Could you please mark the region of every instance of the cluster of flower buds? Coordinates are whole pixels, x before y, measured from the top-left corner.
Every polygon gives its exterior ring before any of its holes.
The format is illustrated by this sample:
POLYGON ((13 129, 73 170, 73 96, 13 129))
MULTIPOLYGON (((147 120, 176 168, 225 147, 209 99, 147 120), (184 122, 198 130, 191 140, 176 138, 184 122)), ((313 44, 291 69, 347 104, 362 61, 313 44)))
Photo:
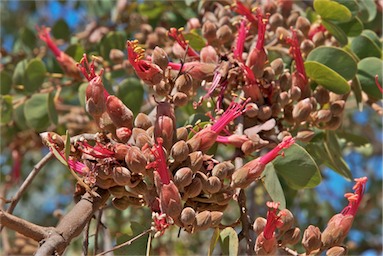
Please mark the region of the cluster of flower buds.
MULTIPOLYGON (((148 24, 141 24, 135 40, 127 41, 127 60, 123 60, 122 51, 111 50, 111 59, 133 72, 148 86, 149 92, 162 99, 153 109, 154 116, 140 113, 135 117, 119 98, 108 93, 102 82, 102 70, 97 75, 95 59, 89 64, 85 54, 78 67, 89 82, 86 91, 86 110, 95 121, 103 135, 96 138, 94 144, 84 139, 76 141, 72 146, 69 166, 83 176, 88 185, 108 189, 113 196, 113 206, 122 210, 130 206, 137 207, 148 206, 153 213, 153 226, 161 235, 169 225, 175 224, 189 232, 195 232, 219 225, 223 215, 237 188, 245 188, 258 179, 267 165, 298 140, 307 142, 314 136, 313 127, 334 130, 341 125, 341 118, 348 95, 337 95, 319 85, 312 91, 303 65, 304 59, 312 49, 322 44, 336 44, 336 40, 320 25, 312 23, 292 11, 292 1, 267 1, 262 7, 248 6, 237 0, 232 6, 225 3, 210 4, 208 0, 201 8, 202 19, 191 18, 185 28, 153 28, 148 24), (215 116, 211 114, 211 124, 189 133, 186 127, 177 127, 176 108, 191 104, 195 109, 214 106, 215 116), (215 143, 230 145, 240 149, 245 156, 267 148, 268 152, 236 169, 231 161, 220 161, 207 153, 215 143), (268 46, 278 44, 294 62, 294 72, 285 69, 282 58, 271 59, 268 53, 268 46), (184 36, 193 30, 200 31, 207 45, 196 51, 184 36), (243 134, 235 133, 235 122, 240 115, 244 130, 243 134), (245 97, 233 97, 234 92, 245 97)), ((296 244, 300 238, 300 229, 294 227, 294 219, 291 212, 285 209, 278 212, 278 203, 268 203, 269 211, 266 219, 258 218, 254 223, 254 230, 258 236, 255 247, 256 254, 273 254, 281 246, 296 244)), ((348 232, 362 196, 365 180, 358 180, 357 194, 348 197, 351 205, 331 221, 323 234, 315 226, 309 226, 304 233, 302 243, 308 254, 327 247, 336 250, 348 232), (339 218, 345 227, 339 228, 339 218)), ((41 36, 62 63, 63 55, 53 43, 46 31, 41 30, 41 36)), ((58 145, 57 135, 48 137, 49 145, 58 145)), ((61 144, 56 150, 64 152, 61 144)))

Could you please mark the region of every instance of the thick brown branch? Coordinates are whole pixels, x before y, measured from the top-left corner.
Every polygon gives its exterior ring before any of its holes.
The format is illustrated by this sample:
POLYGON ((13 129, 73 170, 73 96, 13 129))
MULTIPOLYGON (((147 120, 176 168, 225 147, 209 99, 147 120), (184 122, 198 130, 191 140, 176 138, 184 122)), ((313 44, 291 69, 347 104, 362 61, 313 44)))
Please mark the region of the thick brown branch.
POLYGON ((101 207, 105 204, 110 195, 108 191, 104 190, 98 190, 99 197, 93 197, 87 192, 82 198, 68 214, 63 217, 55 229, 56 232, 46 238, 41 247, 37 250, 36 255, 51 255, 55 253, 62 254, 73 238, 77 237, 83 230, 86 225, 92 217, 95 212, 101 207))
POLYGON ((40 241, 44 239, 48 235, 51 228, 43 227, 40 226, 29 222, 25 220, 8 213, 7 213, 2 210, 0 210, 0 224, 2 227, 6 227, 15 231, 36 241, 40 241))

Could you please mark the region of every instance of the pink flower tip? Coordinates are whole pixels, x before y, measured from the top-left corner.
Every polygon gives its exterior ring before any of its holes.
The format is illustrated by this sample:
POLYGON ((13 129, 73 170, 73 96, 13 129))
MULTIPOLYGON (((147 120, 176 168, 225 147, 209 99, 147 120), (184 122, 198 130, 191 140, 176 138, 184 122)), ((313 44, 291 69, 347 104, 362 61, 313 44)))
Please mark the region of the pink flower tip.
POLYGON ((192 57, 196 57, 199 58, 199 54, 190 46, 188 41, 184 38, 183 33, 182 35, 183 28, 178 29, 174 28, 170 28, 170 29, 168 32, 168 36, 172 38, 177 41, 177 42, 185 51, 187 48, 187 52, 188 56, 192 57))
POLYGON ((302 56, 300 48, 299 40, 298 39, 296 29, 295 31, 292 27, 291 29, 292 33, 292 37, 290 38, 286 38, 286 41, 289 45, 290 43, 290 52, 292 55, 295 61, 296 69, 299 74, 304 80, 306 82, 307 82, 307 78, 304 66, 304 62, 302 56))
POLYGON ((268 240, 272 238, 276 229, 277 228, 281 227, 283 225, 283 221, 281 220, 281 216, 278 216, 277 213, 278 208, 280 204, 281 203, 273 202, 267 202, 266 204, 269 209, 267 215, 266 225, 264 229, 263 234, 266 240, 268 240))
POLYGON ((154 157, 155 157, 155 161, 147 165, 146 168, 154 168, 157 172, 158 173, 163 184, 169 184, 170 182, 169 170, 168 168, 166 159, 165 154, 163 148, 163 139, 161 138, 157 138, 157 144, 153 145, 151 151, 154 157))
POLYGON ((43 41, 44 41, 56 57, 61 57, 60 56, 62 52, 58 47, 53 41, 50 36, 50 28, 43 26, 41 28, 37 26, 36 25, 37 32, 38 30, 39 38, 43 41))
POLYGON ((256 49, 261 50, 263 49, 264 45, 265 36, 266 32, 266 27, 268 23, 270 15, 268 12, 265 16, 266 17, 264 17, 260 8, 257 8, 256 11, 257 11, 258 27, 258 37, 256 47, 256 49))
POLYGON ((341 214, 346 215, 351 215, 355 216, 358 210, 360 204, 362 200, 368 179, 367 177, 363 177, 361 178, 357 178, 353 180, 357 182, 356 183, 353 187, 354 193, 346 193, 344 196, 348 199, 349 203, 342 211, 341 214))
POLYGON ((94 78, 98 76, 102 77, 103 72, 105 70, 101 69, 99 75, 96 74, 95 70, 94 57, 91 63, 89 64, 86 54, 83 54, 83 57, 77 65, 79 69, 88 81, 90 81, 94 78))
POLYGON ((289 148, 289 147, 295 143, 295 142, 294 138, 290 137, 287 137, 279 144, 273 149, 265 155, 261 157, 259 161, 263 164, 265 165, 267 164, 276 158, 279 154, 281 150, 289 148))

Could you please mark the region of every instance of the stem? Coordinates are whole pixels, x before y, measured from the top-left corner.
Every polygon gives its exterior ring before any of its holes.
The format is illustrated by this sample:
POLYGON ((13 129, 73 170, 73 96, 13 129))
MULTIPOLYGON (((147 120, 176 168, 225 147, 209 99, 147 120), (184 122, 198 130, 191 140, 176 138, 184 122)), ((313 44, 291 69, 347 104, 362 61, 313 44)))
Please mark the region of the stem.
POLYGON ((135 241, 147 234, 153 231, 151 230, 153 229, 149 229, 145 231, 129 240, 119 245, 118 245, 111 249, 103 252, 99 254, 95 255, 97 256, 101 256, 113 251, 114 251, 123 247, 130 245, 135 241))

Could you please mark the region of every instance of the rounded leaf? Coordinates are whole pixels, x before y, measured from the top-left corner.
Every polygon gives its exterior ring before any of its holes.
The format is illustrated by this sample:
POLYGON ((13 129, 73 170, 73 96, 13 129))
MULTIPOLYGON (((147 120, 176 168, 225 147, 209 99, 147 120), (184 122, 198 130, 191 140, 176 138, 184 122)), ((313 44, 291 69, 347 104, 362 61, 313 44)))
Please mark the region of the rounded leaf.
POLYGON ((31 59, 33 60, 29 61, 26 67, 24 79, 24 89, 29 92, 33 92, 39 89, 43 82, 44 82, 46 74, 46 69, 44 63, 39 59, 31 59))
POLYGON ((189 41, 189 45, 195 50, 199 51, 204 47, 206 46, 206 43, 204 39, 198 34, 194 31, 187 33, 184 34, 185 39, 189 41))
POLYGON ((321 176, 320 171, 316 163, 309 153, 305 149, 295 143, 294 145, 284 151, 284 157, 279 157, 272 161, 272 163, 276 171, 286 182, 290 187, 294 189, 311 188, 317 186, 321 181, 321 176))
POLYGON ((380 58, 382 53, 381 54, 381 49, 368 37, 363 34, 353 39, 351 43, 351 48, 353 52, 357 55, 359 59, 363 59, 367 57, 375 57, 380 58))
POLYGON ((100 43, 100 55, 106 59, 109 59, 109 54, 111 49, 115 49, 124 50, 125 46, 126 39, 126 35, 124 33, 120 32, 109 32, 109 33, 105 35, 102 39, 100 43))
POLYGON ((47 107, 48 111, 48 115, 50 119, 51 122, 56 125, 58 124, 58 116, 54 102, 54 93, 52 92, 50 92, 48 98, 48 103, 47 101, 48 106, 47 107))
POLYGON ((315 10, 322 18, 323 19, 337 21, 342 22, 346 22, 350 20, 352 16, 351 11, 345 6, 341 4, 334 1, 326 0, 315 0, 313 5, 315 10))
POLYGON ((223 254, 226 255, 234 256, 238 255, 238 251, 239 243, 237 234, 235 230, 231 227, 227 227, 221 231, 220 235, 221 249, 223 254))
POLYGON ((14 84, 17 85, 23 85, 24 83, 24 78, 26 69, 28 64, 28 60, 27 59, 21 60, 23 61, 18 62, 15 68, 12 78, 14 84))
POLYGON ((0 90, 0 94, 3 95, 8 94, 12 87, 12 78, 10 74, 4 70, 3 69, 0 73, 0 79, 1 83, 0 90))
POLYGON ((66 53, 74 59, 74 60, 79 62, 82 58, 85 51, 84 47, 82 45, 78 44, 72 44, 65 50, 65 54, 66 53))
POLYGON ((364 91, 370 96, 374 98, 381 99, 382 99, 382 94, 378 88, 375 83, 375 76, 378 75, 378 79, 380 84, 382 85, 383 67, 383 61, 380 59, 373 57, 369 57, 362 60, 358 63, 358 70, 357 77, 358 77, 362 87, 363 91, 364 91))
POLYGON ((26 122, 29 127, 34 129, 39 132, 44 131, 50 124, 50 122, 47 105, 48 107, 48 100, 49 96, 48 93, 37 93, 39 94, 34 94, 31 98, 26 101, 24 108, 24 115, 26 119, 26 122))
POLYGON ((353 19, 348 22, 344 23, 338 24, 338 27, 345 32, 345 34, 349 37, 354 37, 359 35, 362 33, 364 26, 360 19, 358 17, 354 17, 353 19))
POLYGON ((334 92, 338 94, 344 94, 350 92, 350 87, 345 79, 333 70, 322 64, 318 62, 314 61, 306 61, 304 64, 306 71, 308 77, 329 90, 334 92))
POLYGON ((142 86, 140 82, 137 78, 128 78, 124 80, 119 84, 116 96, 130 109, 131 109, 134 114, 137 115, 140 111, 143 100, 144 95, 144 91, 142 86))
POLYGON ((281 209, 285 209, 286 207, 286 201, 284 193, 275 169, 273 164, 268 164, 266 167, 264 172, 265 178, 263 179, 262 180, 266 190, 274 202, 280 202, 280 204, 279 208, 281 209))
POLYGON ((64 19, 60 19, 53 25, 52 30, 52 35, 57 39, 61 39, 68 40, 70 36, 70 29, 67 23, 64 19))
POLYGON ((364 0, 357 3, 359 3, 360 13, 359 11, 359 16, 364 23, 366 23, 370 22, 375 19, 375 18, 377 14, 377 8, 374 0, 364 0))
POLYGON ((345 45, 348 43, 348 39, 346 33, 337 25, 330 21, 322 20, 322 23, 325 28, 330 32, 330 34, 334 36, 341 45, 345 45))
POLYGON ((357 64, 353 57, 349 53, 339 48, 322 46, 324 47, 319 47, 310 52, 306 60, 307 61, 315 61, 322 64, 337 73, 341 76, 347 81, 352 79, 355 77, 357 70, 357 64))
POLYGON ((12 112, 13 108, 12 103, 12 96, 8 95, 3 95, 5 96, 0 96, 0 103, 1 113, 0 120, 0 124, 5 124, 9 123, 12 119, 12 112))

